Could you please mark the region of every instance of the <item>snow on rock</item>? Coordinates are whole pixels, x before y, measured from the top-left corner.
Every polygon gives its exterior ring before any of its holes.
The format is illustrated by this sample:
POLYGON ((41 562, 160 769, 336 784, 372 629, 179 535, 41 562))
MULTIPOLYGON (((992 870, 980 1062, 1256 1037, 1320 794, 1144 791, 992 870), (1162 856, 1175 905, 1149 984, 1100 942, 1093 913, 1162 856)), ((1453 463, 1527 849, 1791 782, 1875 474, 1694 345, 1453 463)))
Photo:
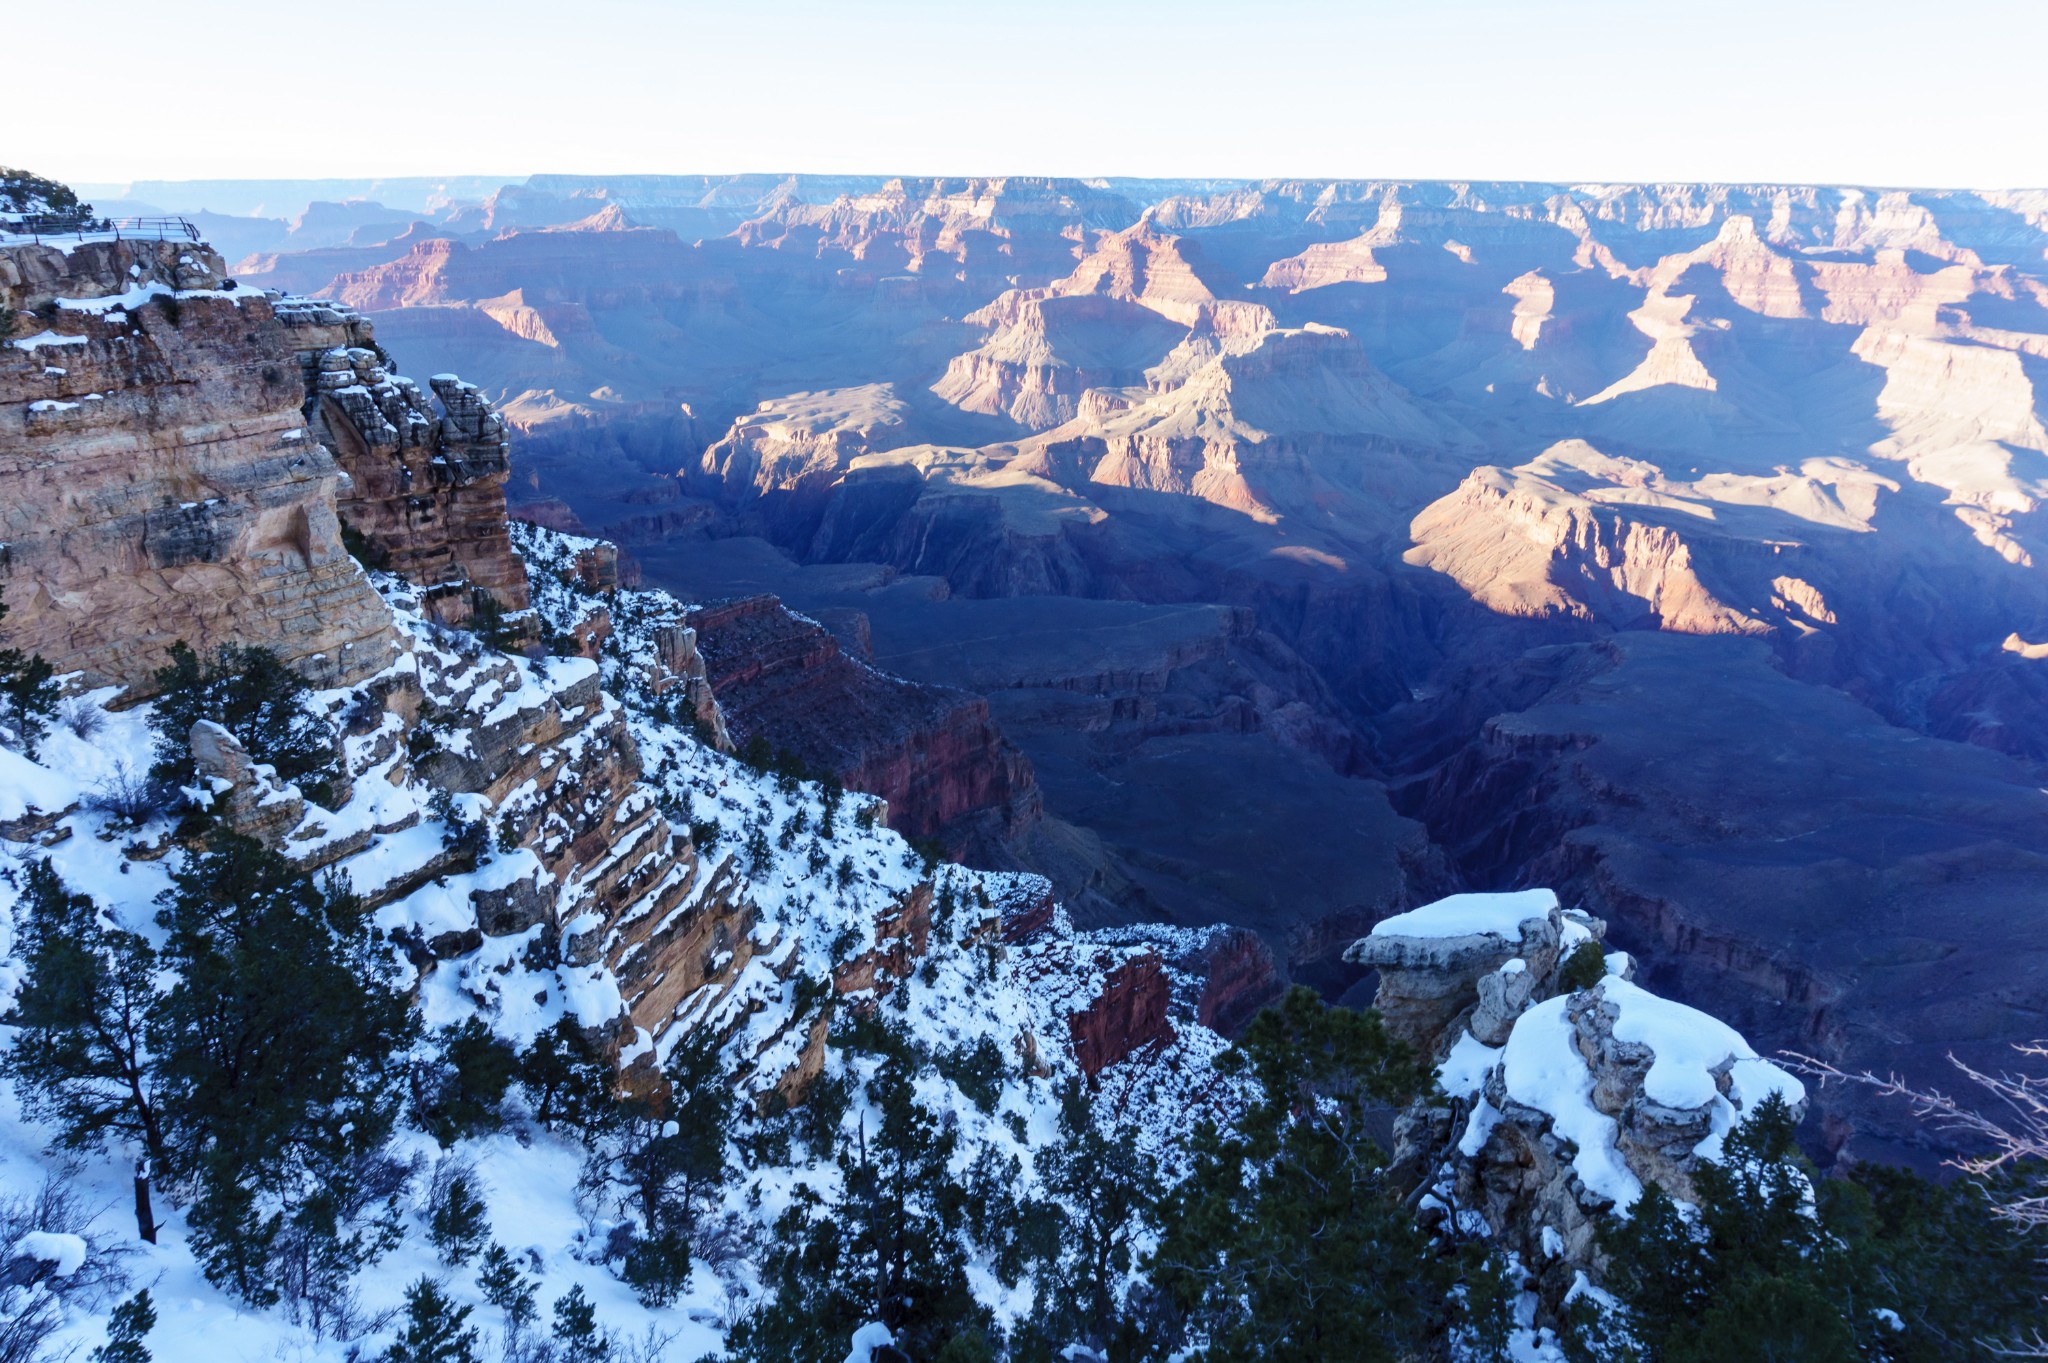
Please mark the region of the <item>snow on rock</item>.
POLYGON ((1438 1093, 1418 1101, 1397 1125, 1397 1160, 1417 1166, 1431 1191, 1423 1200, 1432 1215, 1472 1216, 1535 1273, 1553 1310, 1585 1269, 1597 1268, 1596 1231, 1603 1217, 1626 1216, 1651 1181, 1685 1201, 1700 1161, 1720 1159, 1725 1135, 1772 1093, 1802 1109, 1805 1089, 1792 1075, 1758 1056, 1735 1028, 1697 1010, 1657 996, 1632 982, 1634 962, 1625 952, 1606 953, 1605 972, 1585 988, 1567 988, 1561 967, 1579 945, 1603 938, 1606 924, 1540 891, 1456 897, 1385 921, 1346 955, 1382 971, 1376 1002, 1392 1030, 1435 1061, 1438 1093))
MULTIPOLYGON (((313 693, 309 705, 336 725, 343 760, 324 807, 245 754, 214 803, 216 819, 237 799, 264 818, 246 825, 311 874, 334 874, 365 899, 390 948, 390 983, 413 989, 427 1035, 475 1017, 517 1048, 566 1017, 617 1048, 621 1065, 659 1062, 689 1035, 720 1044, 742 1103, 734 1147, 756 1148, 755 1126, 824 1075, 858 1087, 873 1058, 826 1043, 834 1028, 861 1011, 899 1024, 932 1063, 918 1079, 918 1096, 958 1130, 958 1169, 985 1155, 1017 1160, 1019 1193, 1041 1189, 1033 1159, 1056 1134, 1059 1096, 1089 1047, 1102 1123, 1127 1127, 1173 1177, 1184 1133, 1206 1117, 1229 1123, 1245 1093, 1212 1066, 1227 1042, 1197 1019, 1199 988, 1164 943, 1138 933, 1076 934, 1041 878, 928 863, 885 823, 878 800, 756 770, 718 748, 723 731, 676 600, 618 588, 591 541, 521 535, 550 639, 573 639, 585 657, 532 659, 499 654, 429 618, 420 588, 380 573, 373 578, 394 619, 395 659, 360 685, 313 693), (1000 1056, 992 1105, 968 1099, 956 1077, 961 1056, 1000 1056)), ((109 711, 110 690, 77 698, 78 729, 53 724, 36 761, 0 744, 0 824, 34 814, 34 841, 0 841, 0 1006, 17 992, 21 866, 39 856, 122 926, 161 943, 155 901, 187 856, 168 810, 128 827, 86 797, 151 760, 150 704, 109 711)), ((580 1149, 539 1129, 462 1140, 453 1153, 476 1164, 495 1231, 539 1280, 542 1306, 580 1285, 621 1336, 671 1335, 668 1356, 696 1359, 723 1347, 719 1327, 759 1299, 751 1268, 697 1274, 673 1309, 647 1310, 618 1279, 601 1246, 632 1211, 579 1196, 580 1149)), ((162 1363, 224 1356, 335 1359, 381 1351, 389 1330, 351 1342, 318 1338, 280 1312, 243 1309, 199 1274, 179 1210, 160 1199, 161 1244, 141 1250, 135 1273, 158 1286, 162 1363)), ((399 1244, 358 1281, 365 1321, 386 1320, 409 1282, 431 1271, 487 1325, 496 1319, 468 1268, 449 1274, 428 1243, 416 1184, 399 1244)), ((830 1205, 841 1193, 838 1164, 789 1142, 786 1154, 746 1160, 727 1199, 726 1212, 765 1228, 806 1188, 830 1205)), ((40 1179, 50 1132, 25 1120, 0 1086, 0 1192, 18 1192, 40 1179)), ((95 1205, 121 1206, 131 1152, 116 1151, 73 1175, 95 1205)), ((1030 1289, 1005 1289, 978 1263, 974 1280, 1006 1323, 1032 1310, 1030 1289)), ((102 1327, 80 1315, 58 1341, 89 1349, 102 1327)), ((858 1099, 842 1118, 846 1141, 875 1118, 858 1099)), ((426 1136, 404 1132, 394 1153, 439 1156, 426 1136)))
POLYGON ((1534 1006, 1520 1017, 1503 1051, 1497 1075, 1498 1088, 1505 1096, 1504 1112, 1512 1117, 1515 1107, 1528 1110, 1547 1120, 1554 1133, 1577 1148, 1569 1161, 1587 1190, 1625 1210, 1641 1196, 1642 1184, 1619 1153, 1616 1121, 1593 1105, 1594 1074, 1576 1047, 1576 1032, 1567 1011, 1570 1000, 1560 996, 1534 1006))
POLYGON ((47 330, 24 337, 16 338, 4 343, 13 348, 31 352, 47 347, 59 347, 82 346, 88 344, 89 337, 81 335, 62 335, 47 330))
POLYGON ((1373 926, 1372 937, 1446 938, 1489 935, 1513 941, 1520 939, 1523 922, 1546 918, 1559 907, 1555 892, 1541 888, 1510 892, 1457 894, 1388 918, 1373 926))
POLYGON ((37 1231, 22 1235, 13 1243, 12 1254, 49 1266, 51 1273, 58 1277, 69 1277, 83 1267, 88 1255, 87 1242, 81 1235, 67 1233, 37 1231))
POLYGON ((59 774, 9 749, 0 748, 0 821, 19 819, 33 811, 49 814, 61 812, 78 800, 80 792, 76 784, 66 780, 59 774))
POLYGON ((878 1322, 870 1322, 859 1327, 852 1336, 851 1348, 843 1363, 872 1363, 877 1350, 893 1346, 893 1334, 886 1326, 878 1322))
POLYGON ((1536 889, 1512 892, 1459 894, 1384 920, 1345 952, 1345 959, 1380 971, 1379 1005, 1392 1032, 1426 1056, 1441 1059, 1465 1029, 1456 1023, 1469 1018, 1471 1032, 1489 1046, 1503 1043, 1516 1015, 1536 994, 1536 988, 1570 947, 1600 932, 1585 915, 1564 913, 1550 889, 1536 889))

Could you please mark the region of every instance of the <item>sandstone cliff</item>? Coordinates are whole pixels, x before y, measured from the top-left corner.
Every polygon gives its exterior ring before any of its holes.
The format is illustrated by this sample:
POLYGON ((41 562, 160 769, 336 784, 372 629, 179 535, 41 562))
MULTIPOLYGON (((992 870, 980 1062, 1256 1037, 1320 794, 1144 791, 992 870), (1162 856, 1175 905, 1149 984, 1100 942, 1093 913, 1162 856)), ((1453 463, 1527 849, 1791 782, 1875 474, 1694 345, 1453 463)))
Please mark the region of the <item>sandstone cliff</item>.
POLYGON ((347 473, 305 429, 293 330, 261 292, 229 285, 217 255, 195 243, 90 241, 65 249, 30 245, 0 246, 0 308, 11 310, 11 335, 0 348, 0 535, 7 541, 0 576, 9 606, 7 641, 98 679, 143 684, 175 641, 203 648, 230 640, 258 640, 330 684, 359 681, 390 663, 396 639, 388 613, 342 544, 335 503, 348 487, 347 473))
POLYGON ((887 803, 891 825, 910 836, 939 837, 956 844, 1001 841, 1022 832, 1038 815, 1038 802, 1029 764, 989 721, 987 702, 968 694, 891 677, 849 657, 823 627, 788 612, 773 598, 761 597, 697 609, 691 616, 711 685, 736 741, 758 738, 789 751, 813 769, 832 772, 853 789, 879 794, 887 803))
POLYGON ((276 310, 293 338, 306 389, 305 406, 309 428, 351 478, 336 507, 348 527, 368 540, 380 562, 429 590, 429 611, 445 625, 465 621, 483 597, 507 611, 524 611, 528 604, 526 573, 508 542, 504 491, 510 468, 504 424, 474 387, 447 373, 429 380, 440 410, 438 416, 415 383, 388 370, 367 318, 336 305, 290 300, 276 310))

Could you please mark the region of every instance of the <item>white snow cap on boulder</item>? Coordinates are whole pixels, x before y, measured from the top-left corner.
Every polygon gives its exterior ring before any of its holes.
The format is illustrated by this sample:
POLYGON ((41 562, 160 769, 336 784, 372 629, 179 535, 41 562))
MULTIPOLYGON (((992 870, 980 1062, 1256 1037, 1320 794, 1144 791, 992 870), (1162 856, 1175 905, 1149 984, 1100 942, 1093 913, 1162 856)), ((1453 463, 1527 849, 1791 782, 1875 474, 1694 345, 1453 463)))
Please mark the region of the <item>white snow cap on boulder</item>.
POLYGON ((1373 937, 1443 938, 1473 936, 1496 936, 1513 942, 1521 936, 1521 924, 1532 919, 1546 919, 1560 904, 1553 890, 1540 888, 1519 891, 1457 894, 1383 920, 1370 930, 1373 937))
POLYGON ((12 1254, 51 1266, 55 1277, 69 1277, 83 1266, 88 1256, 87 1242, 79 1235, 66 1233, 38 1231, 22 1235, 14 1242, 12 1254))
POLYGON ((876 1322, 870 1322, 858 1328, 852 1338, 852 1348, 843 1363, 872 1363, 878 1350, 893 1347, 893 1335, 886 1325, 876 1322))
POLYGON ((1548 1117, 1556 1131, 1577 1147, 1571 1163, 1587 1187, 1625 1210, 1640 1197, 1645 1174, 1680 1189, 1688 1158, 1720 1161, 1726 1135, 1774 1093, 1801 1112, 1806 1096, 1803 1084, 1786 1070, 1761 1058, 1738 1031, 1704 1012, 1651 993, 1613 975, 1581 994, 1556 996, 1528 1009, 1516 1020, 1488 1092, 1503 1110, 1528 1109, 1548 1117))

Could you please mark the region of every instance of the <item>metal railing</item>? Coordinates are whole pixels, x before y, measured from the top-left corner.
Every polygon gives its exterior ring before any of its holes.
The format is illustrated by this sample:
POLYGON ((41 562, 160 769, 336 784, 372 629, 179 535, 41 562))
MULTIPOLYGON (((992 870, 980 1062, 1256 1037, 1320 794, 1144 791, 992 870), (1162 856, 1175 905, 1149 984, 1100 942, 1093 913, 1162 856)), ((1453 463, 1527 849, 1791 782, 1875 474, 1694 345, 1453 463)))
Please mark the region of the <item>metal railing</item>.
POLYGON ((157 217, 97 218, 74 215, 31 214, 16 216, 0 215, 0 230, 41 240, 47 237, 75 237, 82 240, 93 236, 110 236, 116 239, 155 240, 159 241, 186 240, 196 243, 202 240, 199 229, 183 217, 157 217))

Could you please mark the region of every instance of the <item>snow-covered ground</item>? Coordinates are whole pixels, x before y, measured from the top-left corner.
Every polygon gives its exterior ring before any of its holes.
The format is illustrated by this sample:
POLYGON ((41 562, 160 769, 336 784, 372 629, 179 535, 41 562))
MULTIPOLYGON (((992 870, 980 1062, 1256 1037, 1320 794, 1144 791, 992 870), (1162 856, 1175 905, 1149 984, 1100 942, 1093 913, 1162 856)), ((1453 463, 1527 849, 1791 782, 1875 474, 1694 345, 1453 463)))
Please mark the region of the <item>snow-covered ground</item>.
MULTIPOLYGON (((1011 1057, 1028 1034, 1045 1075, 1010 1063, 986 1112, 934 1066, 917 1081, 920 1099, 958 1125, 957 1170, 991 1150, 1018 1160, 1018 1193, 1035 1190, 1034 1155, 1054 1135, 1059 1087, 1075 1071, 1066 1021, 1138 947, 1076 937, 1061 918, 1038 941, 1005 949, 982 931, 999 904, 1041 890, 1019 878, 926 864, 901 838, 862 812, 872 798, 848 793, 825 831, 825 791, 758 772, 659 717, 647 677, 652 627, 680 619, 681 607, 661 593, 619 591, 604 601, 614 628, 601 662, 488 655, 424 620, 413 589, 378 576, 409 644, 393 672, 413 671, 428 695, 459 699, 469 723, 491 723, 578 692, 602 669, 604 715, 622 710, 644 763, 643 795, 706 835, 705 864, 730 856, 757 911, 753 958, 734 984, 685 1000, 675 1024, 627 1039, 626 1056, 665 1056, 691 1029, 716 1028, 744 1088, 762 1091, 794 1064, 820 1000, 815 984, 877 945, 877 925, 927 880, 941 906, 925 953, 878 1007, 933 1053, 957 1053, 986 1039, 1011 1057)), ((585 1151, 514 1113, 508 1128, 440 1151, 424 1133, 403 1131, 394 1153, 419 1159, 402 1242, 360 1277, 358 1326, 337 1336, 281 1309, 252 1311, 207 1283, 195 1264, 182 1214, 159 1196, 160 1243, 137 1243, 129 1199, 133 1151, 64 1159, 48 1153, 51 1132, 24 1118, 12 1089, 0 1082, 0 1199, 25 1197, 51 1178, 73 1191, 90 1216, 87 1225, 36 1230, 49 1238, 0 1246, 0 1258, 73 1252, 73 1235, 125 1281, 120 1290, 71 1297, 54 1348, 88 1349, 103 1341, 105 1312, 126 1292, 149 1287, 161 1320, 148 1342, 160 1363, 374 1358, 389 1338, 407 1284, 434 1276, 489 1340, 506 1326, 468 1268, 441 1264, 425 1235, 427 1172, 444 1157, 473 1166, 494 1236, 536 1280, 543 1324, 553 1301, 580 1286, 608 1329, 661 1357, 689 1360, 720 1351, 727 1327, 760 1296, 745 1255, 716 1270, 701 1264, 673 1307, 645 1308, 603 1257, 621 1208, 577 1191, 585 1151)), ((0 1004, 9 1008, 20 985, 18 895, 24 865, 42 856, 115 924, 158 940, 154 903, 181 857, 164 814, 136 828, 95 807, 96 797, 150 765, 149 705, 111 711, 112 690, 72 697, 33 760, 0 746, 0 818, 33 835, 0 843, 0 1004)), ((402 721, 386 712, 371 731, 345 740, 353 788, 339 809, 307 808, 288 844, 301 856, 324 844, 356 847, 333 865, 359 894, 411 883, 432 868, 445 843, 432 792, 407 772, 402 721)), ((535 928, 436 963, 417 980, 419 1007, 429 1029, 477 1016, 519 1046, 567 1012, 594 1026, 621 1014, 620 981, 606 965, 539 961, 535 928)), ((1204 1073, 1223 1041, 1188 1018, 1175 1019, 1179 1038, 1151 1072, 1105 1075, 1120 1094, 1103 1119, 1140 1124, 1146 1147, 1163 1153, 1193 1121, 1186 1075, 1204 1073)), ((735 1168, 724 1212, 763 1233, 802 1184, 833 1201, 840 1171, 789 1141, 782 1155, 759 1155, 752 1105, 743 1103, 728 1153, 735 1168)), ((545 875, 535 850, 488 851, 474 869, 434 875, 376 910, 379 927, 434 936, 474 924, 470 894, 545 875)), ((561 631, 599 603, 563 583, 576 540, 522 531, 540 612, 561 631)), ((971 1279, 1006 1320, 1030 1309, 1030 1286, 1006 1290, 984 1264, 971 1279)), ((442 803, 446 815, 490 821, 498 812, 471 795, 442 803)), ((827 1048, 827 1076, 850 1076, 872 1061, 827 1048)), ((1204 1084, 1199 1102, 1226 1117, 1232 1091, 1204 1084)), ((317 693, 313 704, 340 714, 355 692, 317 693)), ((877 1121, 856 1099, 845 1115, 846 1130, 877 1121)))

